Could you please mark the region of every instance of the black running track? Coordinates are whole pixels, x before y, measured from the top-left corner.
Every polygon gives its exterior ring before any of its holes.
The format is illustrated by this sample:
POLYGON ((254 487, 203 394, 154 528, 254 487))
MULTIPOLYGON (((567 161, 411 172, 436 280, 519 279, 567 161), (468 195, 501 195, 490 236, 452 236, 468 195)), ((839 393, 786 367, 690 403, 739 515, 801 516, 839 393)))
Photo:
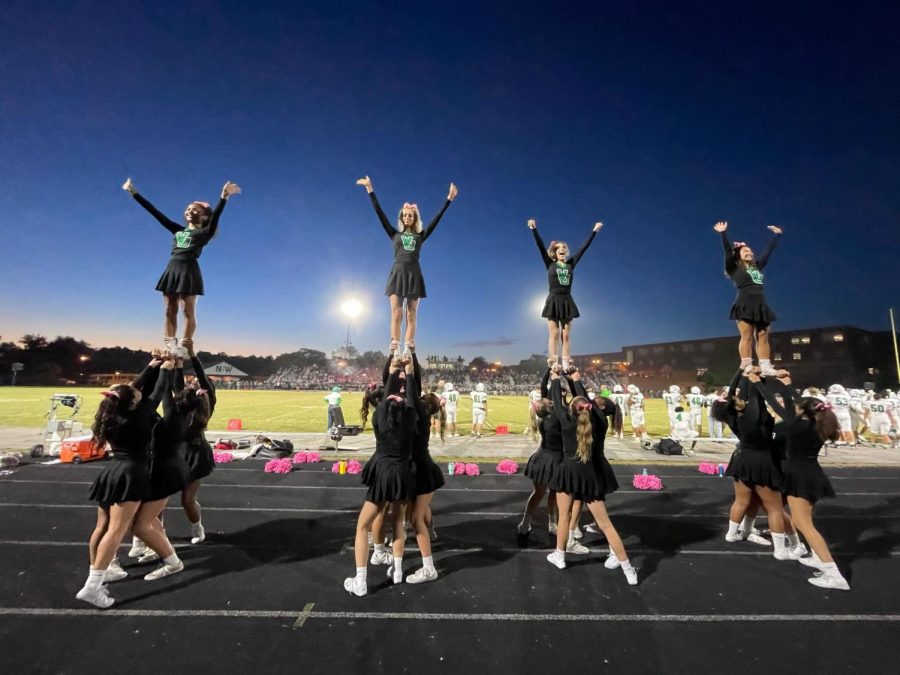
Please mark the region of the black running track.
MULTIPOLYGON (((343 591, 342 580, 353 573, 352 536, 362 493, 355 476, 336 476, 323 463, 283 476, 264 474, 258 462, 220 467, 200 491, 208 540, 200 546, 184 545, 189 529, 180 508, 167 510, 167 528, 186 566, 184 573, 152 583, 141 579, 152 565, 133 567, 134 577, 109 586, 117 605, 102 612, 74 599, 88 569, 86 540, 94 523, 94 510, 84 497, 100 466, 25 466, 0 479, 0 665, 5 673, 95 673, 101 668, 135 672, 379 673, 500 671, 506 674, 539 672, 696 673, 896 672, 900 629, 900 469, 831 469, 839 499, 823 502, 816 516, 853 590, 829 592, 806 583, 812 571, 794 562, 779 562, 753 543, 727 544, 723 538, 731 492, 730 481, 700 474, 691 466, 648 467, 666 483, 662 493, 639 492, 630 486, 635 467, 615 466, 623 487, 607 505, 641 578, 638 587, 628 587, 620 570, 605 570, 602 539, 585 535, 594 554, 569 558, 569 567, 561 572, 544 560, 550 547, 541 514, 527 547, 518 548, 514 531, 531 484, 524 477, 493 475, 451 478, 434 500, 438 537, 434 552, 440 579, 420 586, 388 584, 382 567, 369 566, 369 595, 360 599, 343 591)), ((421 565, 415 548, 403 559, 407 574, 421 565)))

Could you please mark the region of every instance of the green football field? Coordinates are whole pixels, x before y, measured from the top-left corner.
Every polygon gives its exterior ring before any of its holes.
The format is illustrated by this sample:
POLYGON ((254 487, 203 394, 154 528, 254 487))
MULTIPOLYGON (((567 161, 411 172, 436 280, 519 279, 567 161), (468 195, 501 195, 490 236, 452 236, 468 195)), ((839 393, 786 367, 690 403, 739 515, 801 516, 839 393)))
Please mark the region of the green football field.
MULTIPOLYGON (((217 408, 209 426, 210 430, 224 430, 229 418, 240 418, 244 430, 275 432, 325 432, 327 406, 323 398, 327 392, 250 390, 223 390, 218 392, 217 408)), ((73 418, 89 426, 99 404, 101 388, 0 387, 0 427, 40 427, 44 425, 52 394, 70 393, 82 396, 84 402, 80 412, 73 418)), ((507 425, 510 433, 522 433, 528 425, 528 399, 524 396, 499 396, 489 398, 485 431, 492 431, 496 425, 507 425)), ((645 404, 649 433, 655 437, 668 432, 664 402, 660 399, 648 399, 645 404)), ((342 406, 347 424, 358 424, 362 393, 345 393, 342 406)), ((467 434, 471 431, 471 407, 465 398, 458 406, 458 428, 460 433, 467 434)), ((57 410, 58 419, 70 419, 72 410, 61 405, 57 410)), ((631 432, 630 421, 625 419, 625 432, 631 432)))

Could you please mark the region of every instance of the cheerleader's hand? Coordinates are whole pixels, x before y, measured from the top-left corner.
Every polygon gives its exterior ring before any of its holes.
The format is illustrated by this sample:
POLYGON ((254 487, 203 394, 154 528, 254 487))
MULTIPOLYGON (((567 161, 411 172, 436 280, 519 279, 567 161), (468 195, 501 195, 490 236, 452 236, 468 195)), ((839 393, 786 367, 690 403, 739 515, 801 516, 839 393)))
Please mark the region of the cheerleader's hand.
POLYGON ((760 383, 761 379, 758 372, 751 370, 747 375, 747 379, 752 383, 760 383))
POLYGON ((714 226, 714 230, 719 233, 724 233, 727 229, 728 223, 725 221, 719 221, 714 226))
POLYGON ((536 229, 536 223, 535 219, 530 219, 527 221, 527 225, 530 230, 532 230, 536 229))
POLYGON ((448 195, 447 200, 453 202, 456 197, 458 193, 458 190, 454 183, 451 182, 448 195))
POLYGON ((236 184, 232 182, 228 181, 222 188, 221 197, 223 199, 228 199, 232 196, 236 194, 240 194, 242 191, 240 187, 236 184))
POLYGON ((128 192, 133 195, 137 192, 137 191, 130 177, 129 177, 122 186, 122 189, 128 192))
POLYGON ((784 231, 779 227, 774 225, 770 225, 766 228, 777 235, 781 235, 784 231))
POLYGON ((186 337, 181 339, 180 343, 187 351, 189 356, 193 358, 195 356, 193 340, 186 337))
POLYGON ((593 230, 594 232, 598 232, 603 226, 603 224, 602 222, 598 222, 594 224, 593 230))
POLYGON ((174 369, 175 365, 175 363, 174 359, 168 359, 162 363, 161 368, 163 370, 170 370, 174 369))
POLYGON ((374 191, 372 182, 369 176, 365 176, 357 180, 355 184, 365 187, 367 193, 371 193, 374 191))

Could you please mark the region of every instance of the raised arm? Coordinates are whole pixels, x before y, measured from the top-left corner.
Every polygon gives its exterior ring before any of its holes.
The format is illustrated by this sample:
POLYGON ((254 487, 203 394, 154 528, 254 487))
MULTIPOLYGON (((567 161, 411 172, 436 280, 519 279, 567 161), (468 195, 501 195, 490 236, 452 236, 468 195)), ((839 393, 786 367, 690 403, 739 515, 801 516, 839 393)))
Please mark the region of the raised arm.
POLYGON ((373 190, 369 195, 378 218, 388 237, 392 239, 397 234, 397 230, 393 227, 382 209, 373 190))
POLYGON ((740 380, 743 374, 743 369, 738 369, 732 379, 729 385, 727 393, 726 398, 730 400, 734 397, 740 382, 740 380))
POLYGON ((549 388, 548 388, 550 377, 551 371, 549 367, 545 373, 542 379, 540 386, 540 392, 542 398, 549 398, 549 388))
POLYGON ((171 393, 172 375, 172 371, 175 363, 171 361, 167 361, 161 365, 154 389, 147 398, 148 402, 152 405, 151 409, 155 410, 164 397, 166 390, 171 393))
POLYGON ((561 424, 569 424, 569 419, 562 400, 561 387, 560 379, 557 377, 552 380, 550 387, 550 392, 553 403, 553 411, 561 424))
POLYGON ((545 266, 549 266, 553 262, 552 260, 547 252, 547 248, 538 232, 535 221, 533 219, 528 221, 528 226, 532 233, 535 241, 540 253, 545 266))
POLYGON ((720 234, 724 252, 724 264, 725 272, 729 277, 733 274, 736 268, 733 252, 733 246, 727 234, 727 222, 721 221, 715 224, 714 230, 720 234))
POLYGON ((158 377, 160 367, 162 363, 162 359, 154 355, 151 360, 145 368, 132 383, 132 386, 139 390, 143 396, 148 396, 152 392, 158 377))
POLYGON ((796 418, 796 414, 792 391, 790 387, 779 379, 773 378, 769 378, 760 385, 760 390, 769 406, 787 423, 793 422, 796 418), (776 398, 776 394, 780 394, 783 401, 783 406, 776 398))
POLYGON ((390 372, 391 364, 393 360, 393 355, 389 354, 383 369, 382 374, 382 382, 386 387, 390 372))
POLYGON ((412 357, 413 371, 415 383, 420 397, 422 394, 422 384, 421 369, 415 352, 412 352, 412 357))
POLYGON ((201 361, 197 356, 192 354, 191 361, 194 371, 196 377, 201 389, 205 390, 209 400, 210 414, 211 416, 216 404, 216 390, 213 384, 206 375, 201 361))
POLYGON ((568 262, 572 266, 573 270, 590 245, 603 223, 597 223, 591 233, 573 257, 570 258, 568 262))
POLYGON ((438 213, 434 217, 422 235, 422 243, 424 243, 432 233, 440 220, 451 203, 451 199, 447 199, 438 213))
POLYGON ((756 264, 757 268, 761 270, 765 267, 771 254, 776 247, 782 233, 782 230, 776 226, 768 226, 768 229, 774 233, 767 244, 765 249, 760 257, 757 259, 756 264))
POLYGON ((186 228, 181 225, 172 221, 154 207, 151 203, 135 191, 131 193, 134 199, 160 223, 164 227, 172 233, 176 233, 186 228))

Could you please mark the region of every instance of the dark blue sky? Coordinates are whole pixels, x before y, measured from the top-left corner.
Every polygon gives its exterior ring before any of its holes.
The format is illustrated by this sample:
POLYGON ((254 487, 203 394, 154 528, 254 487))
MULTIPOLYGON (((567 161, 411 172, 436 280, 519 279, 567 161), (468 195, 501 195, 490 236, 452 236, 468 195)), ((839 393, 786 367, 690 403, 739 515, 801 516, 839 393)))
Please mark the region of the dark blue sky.
POLYGON ((333 306, 349 293, 364 295, 370 310, 353 328, 353 342, 362 349, 384 349, 388 336, 388 303, 382 294, 392 250, 355 178, 368 173, 392 218, 403 201, 416 201, 429 219, 454 180, 461 192, 421 255, 429 296, 422 304, 418 342, 422 351, 515 360, 546 349, 546 327, 539 315, 547 278, 525 223, 534 216, 544 237, 579 245, 597 219, 606 224, 577 270, 573 293, 582 313, 573 330, 574 353, 614 350, 621 345, 733 333, 727 314, 735 291, 724 276, 714 221, 727 218, 732 235, 762 249, 770 222, 786 230, 767 270, 767 294, 783 328, 843 324, 885 329, 889 304, 897 303, 898 217, 900 210, 900 8, 884 3, 727 3, 525 2, 479 3, 41 2, 7 2, 0 26, 0 233, 3 243, 0 335, 14 340, 26 332, 75 335, 96 345, 150 346, 161 338, 162 301, 153 288, 168 258, 171 237, 119 188, 129 175, 144 195, 175 220, 194 198, 213 202, 226 179, 245 189, 227 205, 218 235, 200 259, 208 294, 200 301, 197 343, 203 349, 276 354, 306 346, 329 350, 343 340, 347 325, 333 306))

